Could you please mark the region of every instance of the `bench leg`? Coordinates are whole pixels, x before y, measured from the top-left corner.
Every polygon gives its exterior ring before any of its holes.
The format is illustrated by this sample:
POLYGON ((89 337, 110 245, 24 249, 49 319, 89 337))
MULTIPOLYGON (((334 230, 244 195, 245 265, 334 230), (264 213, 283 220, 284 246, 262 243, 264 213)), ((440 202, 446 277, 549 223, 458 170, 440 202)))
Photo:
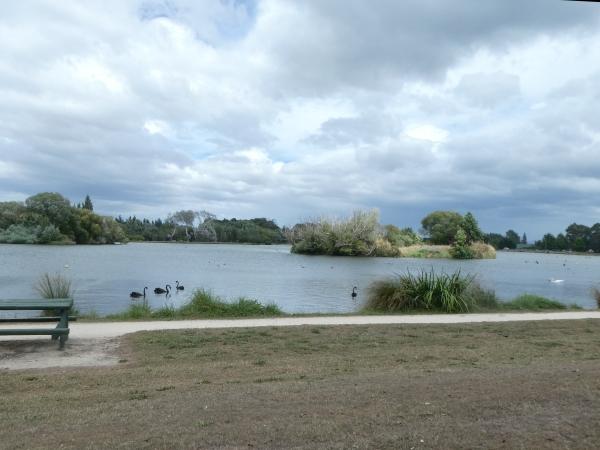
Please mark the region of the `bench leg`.
POLYGON ((67 339, 68 339, 68 335, 60 335, 59 348, 59 350, 63 350, 64 349, 64 345, 67 339))

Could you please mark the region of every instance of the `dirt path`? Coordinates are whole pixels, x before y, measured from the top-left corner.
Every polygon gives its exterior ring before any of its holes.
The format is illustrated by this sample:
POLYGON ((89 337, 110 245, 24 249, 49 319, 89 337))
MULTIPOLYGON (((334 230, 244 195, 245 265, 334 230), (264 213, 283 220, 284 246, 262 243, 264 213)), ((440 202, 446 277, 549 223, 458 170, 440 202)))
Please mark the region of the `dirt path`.
MULTIPOLYGON (((176 329, 246 328, 263 327, 280 327, 310 325, 359 325, 382 324, 438 324, 556 320, 600 319, 600 311, 578 311, 574 312, 481 314, 392 315, 380 316, 340 316, 294 317, 255 319, 157 321, 72 323, 70 338, 64 351, 59 351, 56 343, 45 337, 33 336, 8 336, 0 338, 0 369, 14 370, 53 367, 75 367, 109 365, 119 362, 114 350, 118 347, 119 336, 140 331, 176 329)), ((4 325, 3 328, 35 328, 36 325, 4 325)))

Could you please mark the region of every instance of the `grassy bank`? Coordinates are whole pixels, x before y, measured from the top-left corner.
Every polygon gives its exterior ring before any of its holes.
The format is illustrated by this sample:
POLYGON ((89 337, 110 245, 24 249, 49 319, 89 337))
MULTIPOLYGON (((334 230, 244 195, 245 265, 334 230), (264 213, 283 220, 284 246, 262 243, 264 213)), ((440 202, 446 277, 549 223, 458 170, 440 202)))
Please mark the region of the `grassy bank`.
POLYGON ((179 307, 167 306, 154 310, 143 300, 133 304, 124 312, 107 316, 106 319, 119 320, 132 320, 167 319, 171 320, 182 319, 227 318, 258 317, 274 317, 283 315, 282 311, 274 304, 264 305, 255 300, 244 298, 240 298, 232 302, 228 302, 206 290, 202 289, 195 291, 190 301, 179 307))
POLYGON ((342 326, 148 332, 125 336, 121 349, 121 362, 116 366, 2 373, 0 404, 0 440, 2 448, 47 449, 118 448, 123 449, 240 448, 595 448, 600 437, 596 414, 600 405, 600 339, 597 320, 461 325, 342 326))

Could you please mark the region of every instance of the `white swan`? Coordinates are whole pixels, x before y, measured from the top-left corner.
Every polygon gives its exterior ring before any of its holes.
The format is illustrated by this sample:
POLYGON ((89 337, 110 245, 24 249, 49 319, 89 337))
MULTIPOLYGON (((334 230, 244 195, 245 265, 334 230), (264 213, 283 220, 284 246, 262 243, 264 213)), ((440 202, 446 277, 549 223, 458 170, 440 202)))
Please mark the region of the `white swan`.
POLYGON ((563 283, 564 281, 565 280, 552 278, 548 280, 552 283, 563 283))

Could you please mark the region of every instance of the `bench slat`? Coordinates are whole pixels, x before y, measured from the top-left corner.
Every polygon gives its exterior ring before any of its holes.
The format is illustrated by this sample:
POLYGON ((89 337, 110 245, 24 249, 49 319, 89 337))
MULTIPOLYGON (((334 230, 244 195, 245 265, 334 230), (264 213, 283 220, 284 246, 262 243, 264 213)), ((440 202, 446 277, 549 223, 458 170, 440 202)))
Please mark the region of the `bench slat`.
POLYGON ((30 329, 0 329, 0 335, 4 336, 11 335, 69 335, 69 328, 52 328, 48 329, 36 328, 32 328, 30 329))
POLYGON ((63 299, 0 299, 0 310, 47 310, 67 308, 71 308, 73 305, 73 300, 68 298, 63 299))
MULTIPOLYGON (((61 320, 61 317, 39 317, 17 318, 0 318, 0 323, 24 322, 57 322, 61 320)), ((69 322, 73 321, 77 321, 77 316, 69 316, 68 318, 69 322)))

